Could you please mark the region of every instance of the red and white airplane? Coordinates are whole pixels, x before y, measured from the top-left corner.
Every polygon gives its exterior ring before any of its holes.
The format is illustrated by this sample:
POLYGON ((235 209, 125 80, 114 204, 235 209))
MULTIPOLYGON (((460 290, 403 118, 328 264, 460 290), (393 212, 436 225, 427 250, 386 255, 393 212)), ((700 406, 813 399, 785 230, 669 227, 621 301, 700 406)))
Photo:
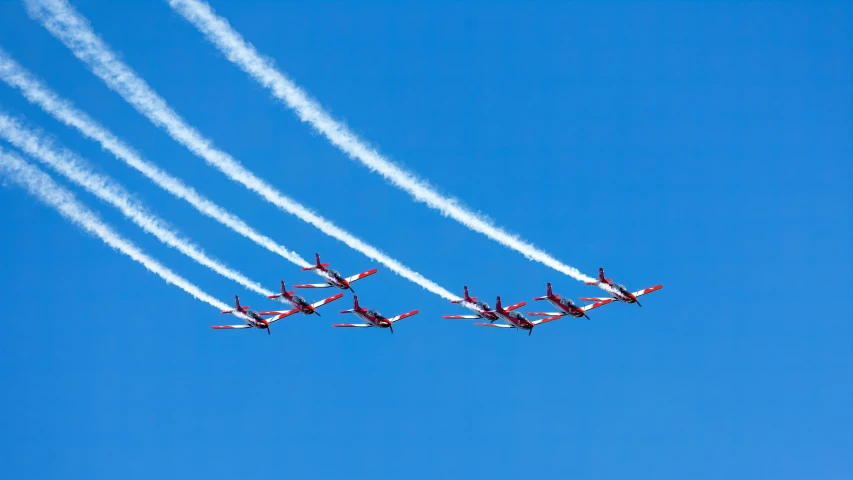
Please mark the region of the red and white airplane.
POLYGON ((354 295, 354 308, 341 311, 342 314, 348 313, 352 313, 368 323, 360 324, 333 324, 334 327, 353 328, 369 328, 373 327, 384 328, 389 328, 393 335, 393 323, 403 319, 417 314, 420 310, 414 310, 404 314, 389 318, 385 317, 375 310, 363 308, 359 306, 357 296, 354 295))
POLYGON ((629 304, 634 303, 641 307, 637 297, 662 289, 663 285, 658 285, 635 292, 630 292, 622 285, 613 283, 612 279, 605 279, 604 268, 599 268, 599 280, 595 282, 584 282, 589 285, 595 285, 611 294, 611 298, 587 297, 581 297, 580 300, 597 302, 604 304, 614 301, 621 301, 629 304))
POLYGON ((321 263, 319 254, 315 252, 316 265, 312 267, 306 267, 301 270, 312 270, 327 280, 327 283, 313 284, 298 284, 293 286, 296 288, 325 288, 336 287, 343 290, 350 290, 355 293, 351 286, 354 282, 376 273, 378 270, 374 269, 355 275, 348 277, 343 277, 336 271, 331 269, 327 269, 328 265, 321 263))
POLYGON ((496 300, 496 307, 494 311, 501 319, 505 320, 509 324, 481 323, 477 322, 475 325, 484 327, 507 328, 513 328, 528 331, 531 336, 533 328, 537 325, 562 318, 558 316, 537 320, 531 321, 527 319, 519 312, 511 312, 506 309, 502 308, 500 295, 496 300))
MULTIPOLYGON (((459 304, 476 312, 474 315, 454 315, 442 316, 446 319, 477 319, 482 318, 493 322, 501 318, 491 308, 487 303, 483 302, 477 301, 477 297, 469 297, 468 286, 463 286, 464 295, 462 300, 451 300, 450 303, 459 304)), ((511 311, 522 306, 526 305, 526 302, 522 302, 506 307, 505 311, 511 311)))
POLYGON ((553 294, 551 284, 547 282, 546 296, 533 298, 537 301, 546 300, 560 310, 557 312, 527 312, 531 316, 542 316, 549 317, 572 316, 576 318, 586 317, 589 321, 589 317, 586 314, 587 311, 611 302, 609 301, 601 301, 580 307, 574 304, 572 300, 564 298, 559 294, 553 294))
POLYGON ((235 294, 235 302, 236 308, 232 310, 227 310, 220 312, 223 314, 233 314, 239 317, 246 323, 237 325, 212 326, 211 329, 242 329, 251 328, 266 329, 270 334, 270 324, 284 317, 282 316, 276 316, 265 319, 259 315, 267 313, 265 312, 258 313, 249 309, 249 306, 240 306, 239 297, 235 294))
MULTIPOLYGON (((285 304, 295 307, 295 312, 300 312, 306 315, 315 314, 320 316, 319 312, 317 312, 317 308, 321 306, 336 300, 344 296, 343 292, 319 301, 312 304, 307 302, 302 296, 295 295, 295 291, 287 291, 285 285, 284 281, 281 281, 281 293, 267 297, 273 299, 285 304)), ((276 312, 279 313, 286 313, 284 312, 276 312)))

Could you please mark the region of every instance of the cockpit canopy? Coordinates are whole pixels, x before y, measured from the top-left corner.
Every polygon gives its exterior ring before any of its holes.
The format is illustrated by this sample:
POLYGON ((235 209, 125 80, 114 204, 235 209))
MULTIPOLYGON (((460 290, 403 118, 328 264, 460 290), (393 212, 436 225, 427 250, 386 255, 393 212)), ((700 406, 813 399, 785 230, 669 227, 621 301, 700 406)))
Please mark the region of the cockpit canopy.
POLYGON ((340 276, 340 275, 337 271, 330 269, 327 270, 328 274, 329 274, 333 276, 340 276))
POLYGON ((381 314, 376 310, 372 310, 372 309, 367 311, 368 315, 369 315, 372 317, 377 318, 381 317, 381 314))
POLYGON ((572 300, 566 298, 562 298, 559 302, 564 305, 569 306, 574 306, 574 304, 572 300))
POLYGON ((479 308, 482 310, 491 310, 491 308, 487 303, 483 302, 477 302, 476 304, 478 308, 479 308))
POLYGON ((510 315, 512 317, 520 320, 524 318, 523 317, 519 312, 511 312, 510 315))
POLYGON ((292 298, 294 302, 299 303, 305 303, 305 302, 304 298, 298 295, 293 295, 292 298))
POLYGON ((623 292, 627 292, 627 291, 626 287, 620 284, 618 284, 614 283, 613 285, 612 283, 612 287, 623 292))

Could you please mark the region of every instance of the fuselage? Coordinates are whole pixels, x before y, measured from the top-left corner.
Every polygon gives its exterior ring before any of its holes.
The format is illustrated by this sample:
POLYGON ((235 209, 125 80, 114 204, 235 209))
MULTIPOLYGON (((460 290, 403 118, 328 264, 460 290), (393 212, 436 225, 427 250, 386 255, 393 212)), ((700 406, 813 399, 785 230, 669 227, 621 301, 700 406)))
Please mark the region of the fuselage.
POLYGON ((289 305, 300 310, 302 314, 307 315, 316 313, 315 308, 300 296, 298 295, 292 295, 284 294, 278 298, 281 302, 289 305))
POLYGON ((584 316, 584 311, 576 306, 571 300, 566 299, 562 299, 552 296, 546 298, 548 302, 556 307, 567 315, 570 315, 574 317, 580 318, 584 316))
POLYGON ((517 312, 509 312, 505 310, 501 309, 500 310, 496 310, 496 312, 501 318, 517 328, 524 329, 530 329, 534 325, 521 314, 517 312))
POLYGON ((382 328, 386 328, 391 326, 391 322, 377 311, 360 308, 360 309, 353 311, 355 315, 368 323, 376 327, 382 328))
POLYGON ((498 315, 492 311, 491 307, 487 303, 469 300, 465 300, 465 305, 469 308, 474 310, 483 318, 493 322, 499 319, 498 315))
POLYGON ((347 290, 351 288, 350 283, 341 275, 336 271, 331 269, 321 268, 317 268, 315 271, 321 276, 325 278, 330 284, 338 288, 343 290, 347 290))
POLYGON ((604 283, 605 286, 606 284, 609 288, 601 286, 603 284, 599 282, 599 286, 610 293, 612 298, 616 300, 631 304, 632 303, 636 303, 637 299, 627 288, 622 285, 613 283, 609 284, 604 283))
POLYGON ((244 313, 245 317, 249 320, 249 322, 253 327, 258 328, 264 329, 268 328, 269 324, 268 322, 255 312, 251 310, 246 310, 244 313))

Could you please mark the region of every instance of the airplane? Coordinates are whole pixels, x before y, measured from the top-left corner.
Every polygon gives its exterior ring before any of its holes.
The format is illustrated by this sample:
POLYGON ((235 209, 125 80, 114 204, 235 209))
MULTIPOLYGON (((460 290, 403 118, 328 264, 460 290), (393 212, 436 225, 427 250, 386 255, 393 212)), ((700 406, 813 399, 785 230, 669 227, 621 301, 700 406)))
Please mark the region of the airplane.
POLYGON ((235 294, 235 302, 236 308, 232 310, 227 310, 220 312, 223 314, 233 314, 240 317, 246 324, 234 325, 211 326, 212 329, 242 329, 251 328, 266 329, 270 335, 270 324, 285 316, 278 315, 265 319, 259 315, 267 313, 267 312, 258 313, 251 310, 249 306, 240 306, 239 297, 235 294))
POLYGON ((531 321, 527 319, 519 312, 511 312, 506 309, 502 308, 500 295, 496 300, 496 307, 494 312, 502 319, 509 323, 507 324, 483 323, 477 322, 473 325, 485 327, 506 328, 514 328, 528 331, 531 336, 533 328, 537 325, 560 319, 561 315, 538 320, 531 321))
MULTIPOLYGON (((317 310, 317 308, 340 298, 344 296, 344 293, 340 293, 317 302, 313 304, 308 303, 305 299, 298 295, 295 295, 295 291, 287 291, 283 279, 281 282, 281 293, 279 294, 268 296, 268 298, 276 300, 287 305, 290 305, 296 308, 297 310, 306 315, 315 314, 320 316, 320 314, 317 310)), ((285 312, 276 312, 280 314, 285 312)))
MULTIPOLYGON (((468 286, 463 286, 464 295, 462 300, 451 300, 450 303, 461 304, 465 307, 478 312, 473 315, 454 315, 442 316, 446 319, 477 319, 482 318, 494 322, 500 318, 491 308, 487 303, 483 302, 477 301, 477 297, 469 297, 468 286)), ((522 306, 526 305, 526 302, 520 302, 520 303, 507 307, 505 311, 511 311, 522 306)))
POLYGON ((325 288, 336 287, 343 290, 349 290, 355 293, 350 284, 352 283, 373 274, 377 273, 378 269, 373 269, 359 274, 348 277, 343 277, 336 271, 331 269, 327 269, 328 265, 321 263, 319 254, 315 252, 316 266, 301 268, 306 271, 313 270, 328 281, 327 283, 313 284, 298 284, 293 286, 296 288, 325 288))
POLYGON ((333 324, 334 327, 345 328, 368 328, 372 327, 385 328, 389 328, 393 335, 393 323, 419 313, 419 310, 414 310, 410 312, 390 318, 383 317, 378 311, 364 308, 359 306, 357 296, 354 295, 354 308, 341 311, 340 314, 352 313, 369 323, 361 324, 333 324))
POLYGON ((589 321, 589 317, 586 314, 587 311, 609 303, 602 301, 580 307, 574 304, 571 299, 561 298, 561 294, 553 294, 551 284, 547 282, 546 296, 533 298, 537 301, 546 300, 560 310, 559 312, 527 312, 531 316, 544 316, 548 317, 557 316, 565 316, 569 315, 577 318, 586 317, 589 321))
POLYGON ((621 301, 629 304, 634 303, 641 307, 637 297, 662 289, 663 285, 658 285, 635 292, 630 292, 622 285, 613 283, 612 279, 605 279, 604 268, 599 268, 599 281, 591 282, 584 282, 588 285, 595 285, 611 294, 611 298, 587 297, 581 297, 579 300, 599 302, 603 304, 609 303, 613 301, 621 301))

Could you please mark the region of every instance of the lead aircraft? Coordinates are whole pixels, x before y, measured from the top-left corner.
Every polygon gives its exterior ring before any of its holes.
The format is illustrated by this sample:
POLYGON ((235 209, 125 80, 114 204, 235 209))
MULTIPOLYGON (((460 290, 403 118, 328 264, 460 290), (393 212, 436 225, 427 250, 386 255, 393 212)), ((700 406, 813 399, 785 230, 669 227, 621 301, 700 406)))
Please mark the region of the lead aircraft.
POLYGON ((354 295, 354 304, 353 309, 344 310, 339 313, 343 314, 352 313, 369 323, 361 324, 333 324, 334 327, 345 328, 369 328, 373 327, 384 328, 389 328, 393 335, 393 323, 419 313, 418 309, 404 314, 389 318, 385 317, 375 310, 363 308, 359 306, 357 296, 354 295))
POLYGON ((604 268, 599 268, 599 281, 591 282, 584 282, 588 285, 595 285, 611 294, 611 298, 587 297, 581 297, 580 300, 598 302, 603 305, 615 301, 621 301, 629 304, 634 303, 641 307, 637 297, 662 289, 663 285, 658 285, 651 287, 632 293, 625 287, 619 284, 613 283, 612 279, 605 279, 604 268))
POLYGON ((560 310, 557 312, 528 312, 528 315, 533 316, 558 317, 563 316, 572 316, 576 318, 584 317, 590 320, 586 313, 587 311, 611 302, 609 301, 601 301, 580 307, 574 304, 571 299, 561 298, 561 294, 553 294, 551 284, 547 282, 546 292, 545 296, 533 298, 537 301, 546 300, 560 310))
POLYGON ((537 325, 553 321, 562 317, 556 316, 538 320, 531 321, 527 319, 519 312, 511 312, 506 309, 502 308, 500 295, 496 300, 496 307, 494 311, 500 318, 507 322, 507 324, 483 323, 478 322, 474 325, 485 327, 506 328, 513 328, 521 330, 527 330, 531 336, 533 328, 537 325))
MULTIPOLYGON (((491 308, 487 303, 483 302, 477 301, 477 297, 469 297, 468 286, 463 286, 463 299, 459 300, 451 300, 450 303, 459 304, 469 309, 473 310, 478 313, 471 315, 454 315, 442 316, 446 319, 478 319, 482 318, 493 322, 501 318, 491 308)), ((504 309, 507 311, 511 311, 522 306, 526 305, 526 302, 521 302, 504 309)))
POLYGON ((326 279, 327 283, 313 284, 298 284, 293 286, 296 288, 325 288, 336 287, 343 290, 349 290, 355 293, 351 286, 354 282, 376 273, 378 270, 374 269, 355 275, 348 277, 344 277, 334 270, 326 268, 329 265, 321 263, 319 254, 315 252, 316 266, 302 268, 302 270, 309 271, 314 271, 319 275, 326 279))

